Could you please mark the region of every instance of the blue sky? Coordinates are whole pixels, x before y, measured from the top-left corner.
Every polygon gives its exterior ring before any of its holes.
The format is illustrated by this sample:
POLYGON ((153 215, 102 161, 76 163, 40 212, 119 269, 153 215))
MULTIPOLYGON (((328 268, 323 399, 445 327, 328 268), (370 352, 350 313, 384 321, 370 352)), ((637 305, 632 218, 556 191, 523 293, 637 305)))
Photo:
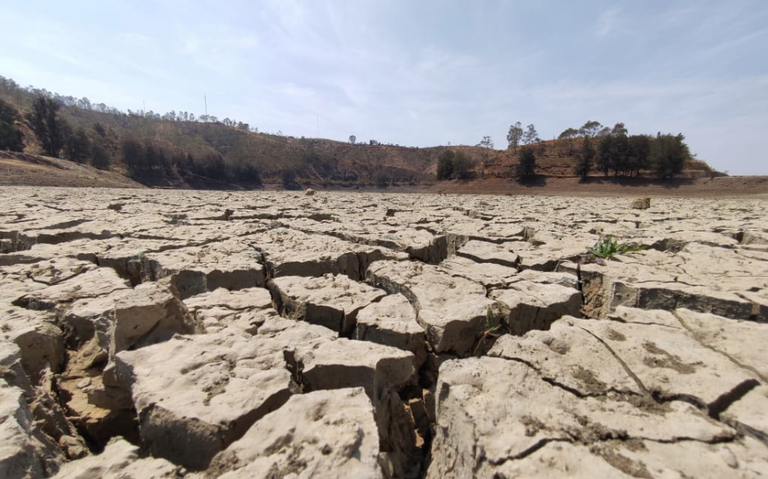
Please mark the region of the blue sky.
POLYGON ((597 1, 393 0, 260 0, 168 0, 30 1, 0 4, 0 73, 24 86, 31 85, 125 109, 139 110, 204 112, 203 95, 207 95, 209 114, 245 121, 264 131, 311 137, 320 136, 344 141, 354 133, 359 139, 413 146, 478 143, 484 135, 491 135, 497 148, 505 148, 507 131, 512 122, 534 123, 543 139, 594 119, 608 126, 622 120, 632 133, 683 132, 693 152, 716 168, 735 174, 768 174, 768 3, 764 0, 597 1))

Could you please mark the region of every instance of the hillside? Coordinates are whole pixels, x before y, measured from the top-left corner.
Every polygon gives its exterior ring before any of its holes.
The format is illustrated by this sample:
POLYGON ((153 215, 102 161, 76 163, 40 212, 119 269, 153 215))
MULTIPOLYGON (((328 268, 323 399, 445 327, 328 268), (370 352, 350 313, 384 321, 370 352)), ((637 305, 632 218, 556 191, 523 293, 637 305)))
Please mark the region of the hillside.
POLYGON ((6 186, 17 185, 42 186, 85 187, 136 188, 142 188, 143 185, 116 171, 107 171, 99 170, 91 166, 32 154, 0 151, 0 185, 6 186))
MULTIPOLYGON (((34 132, 30 117, 35 97, 53 98, 58 106, 57 117, 64 125, 69 138, 77 138, 88 147, 79 162, 94 162, 97 148, 103 161, 97 166, 124 174, 145 185, 173 187, 218 188, 234 185, 246 188, 260 187, 264 184, 281 185, 288 188, 314 187, 347 188, 425 186, 436 184, 439 156, 448 150, 463 155, 470 168, 461 175, 461 180, 516 179, 521 148, 501 150, 476 146, 440 146, 424 148, 377 144, 354 144, 314 138, 301 138, 260 132, 241 122, 205 117, 206 121, 194 121, 194 115, 171 112, 167 114, 124 112, 82 99, 64 97, 41 90, 19 88, 12 80, 0 78, 0 99, 16 111, 15 124, 23 136, 23 153, 44 154, 45 149, 34 132)), ((573 178, 576 161, 581 153, 583 137, 546 141, 537 140, 531 147, 536 153, 535 175, 546 178, 573 178)), ((679 177, 696 179, 717 174, 704 162, 688 158, 679 177)), ((639 177, 651 177, 652 172, 640 170, 639 177)), ((70 147, 62 147, 61 157, 66 157, 70 147)))

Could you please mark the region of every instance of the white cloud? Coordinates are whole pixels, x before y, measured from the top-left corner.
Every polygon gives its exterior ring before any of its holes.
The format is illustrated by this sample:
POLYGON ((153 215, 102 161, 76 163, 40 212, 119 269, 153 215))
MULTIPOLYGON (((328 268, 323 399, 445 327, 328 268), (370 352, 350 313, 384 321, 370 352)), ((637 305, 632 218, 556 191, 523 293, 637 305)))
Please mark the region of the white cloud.
POLYGON ((614 7, 602 12, 598 17, 595 28, 595 34, 599 37, 605 37, 613 33, 622 27, 623 20, 621 16, 622 10, 620 7, 614 7))

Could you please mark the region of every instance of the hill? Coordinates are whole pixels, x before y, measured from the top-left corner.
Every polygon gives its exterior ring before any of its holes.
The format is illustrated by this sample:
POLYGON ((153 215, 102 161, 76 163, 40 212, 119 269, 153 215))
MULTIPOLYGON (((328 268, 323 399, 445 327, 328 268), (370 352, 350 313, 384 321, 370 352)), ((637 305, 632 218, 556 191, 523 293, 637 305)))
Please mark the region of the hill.
MULTIPOLYGON (((32 109, 36 98, 47 98, 56 104, 56 117, 62 124, 64 139, 59 155, 77 162, 90 162, 102 169, 112 170, 145 185, 154 186, 205 188, 237 187, 252 188, 268 184, 289 188, 316 187, 367 187, 428 186, 437 183, 439 158, 449 150, 466 161, 467 170, 453 176, 462 180, 515 179, 521 148, 502 150, 477 146, 440 146, 424 148, 380 144, 372 140, 366 144, 355 144, 316 138, 301 138, 260 132, 242 122, 205 116, 198 118, 186 112, 159 114, 152 112, 122 112, 108 106, 32 88, 21 88, 11 80, 0 77, 0 99, 12 112, 13 123, 23 137, 23 153, 46 154, 45 147, 34 132, 32 109)), ((535 175, 546 178, 573 178, 575 165, 582 151, 584 138, 570 137, 547 141, 536 140, 531 146, 536 156, 535 175)), ((676 177, 691 178, 711 177, 717 174, 704 162, 686 157, 682 171, 676 177)), ((655 173, 642 168, 634 176, 649 177, 655 173)))

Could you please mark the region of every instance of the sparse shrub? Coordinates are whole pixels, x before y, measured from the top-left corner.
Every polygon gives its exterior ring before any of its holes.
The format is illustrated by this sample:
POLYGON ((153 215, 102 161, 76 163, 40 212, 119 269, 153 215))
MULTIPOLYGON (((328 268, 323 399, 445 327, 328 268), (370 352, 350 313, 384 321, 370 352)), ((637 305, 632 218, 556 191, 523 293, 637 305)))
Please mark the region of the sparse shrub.
POLYGON ((94 167, 98 169, 104 170, 108 169, 110 165, 110 161, 109 154, 102 144, 98 142, 94 142, 92 149, 92 157, 91 162, 94 167))
POLYGON ((454 167, 453 160, 455 155, 452 150, 446 150, 440 154, 438 158, 437 177, 438 181, 450 180, 453 176, 454 172, 454 167))
POLYGON ((83 163, 92 155, 91 146, 91 142, 86 133, 81 127, 76 132, 68 134, 66 138, 65 151, 69 160, 79 163, 83 163))
POLYGON ((593 247, 586 248, 591 260, 598 259, 606 260, 613 259, 616 255, 625 254, 642 250, 642 248, 634 244, 622 243, 618 242, 613 236, 609 235, 600 238, 593 247))
POLYGON ((16 123, 19 118, 18 111, 9 104, 0 99, 0 150, 23 151, 23 135, 16 123))
POLYGON ((475 162, 465 154, 459 151, 454 154, 453 161, 453 166, 454 174, 456 178, 464 180, 472 178, 474 175, 475 162))
POLYGON ((39 140, 46 155, 53 157, 58 157, 60 151, 65 145, 65 124, 58 116, 59 109, 61 108, 61 104, 52 98, 40 95, 34 99, 32 106, 32 111, 30 115, 30 121, 32 128, 39 140))
POLYGON ((475 355, 480 356, 484 354, 489 350, 493 343, 500 335, 498 332, 502 327, 501 322, 495 319, 491 307, 487 308, 486 322, 485 327, 483 332, 476 342, 473 352, 475 355))
POLYGON ((284 189, 292 190, 294 189, 298 189, 299 187, 296 182, 296 175, 295 171, 291 170, 283 170, 281 174, 282 185, 284 189))
POLYGON ((534 151, 530 146, 525 146, 520 149, 519 162, 517 166, 517 175, 522 180, 526 180, 531 178, 535 175, 536 163, 536 156, 534 151))
POLYGON ((586 180, 592 168, 593 162, 596 153, 589 136, 584 139, 582 150, 578 157, 576 166, 574 172, 579 176, 582 181, 586 180))

